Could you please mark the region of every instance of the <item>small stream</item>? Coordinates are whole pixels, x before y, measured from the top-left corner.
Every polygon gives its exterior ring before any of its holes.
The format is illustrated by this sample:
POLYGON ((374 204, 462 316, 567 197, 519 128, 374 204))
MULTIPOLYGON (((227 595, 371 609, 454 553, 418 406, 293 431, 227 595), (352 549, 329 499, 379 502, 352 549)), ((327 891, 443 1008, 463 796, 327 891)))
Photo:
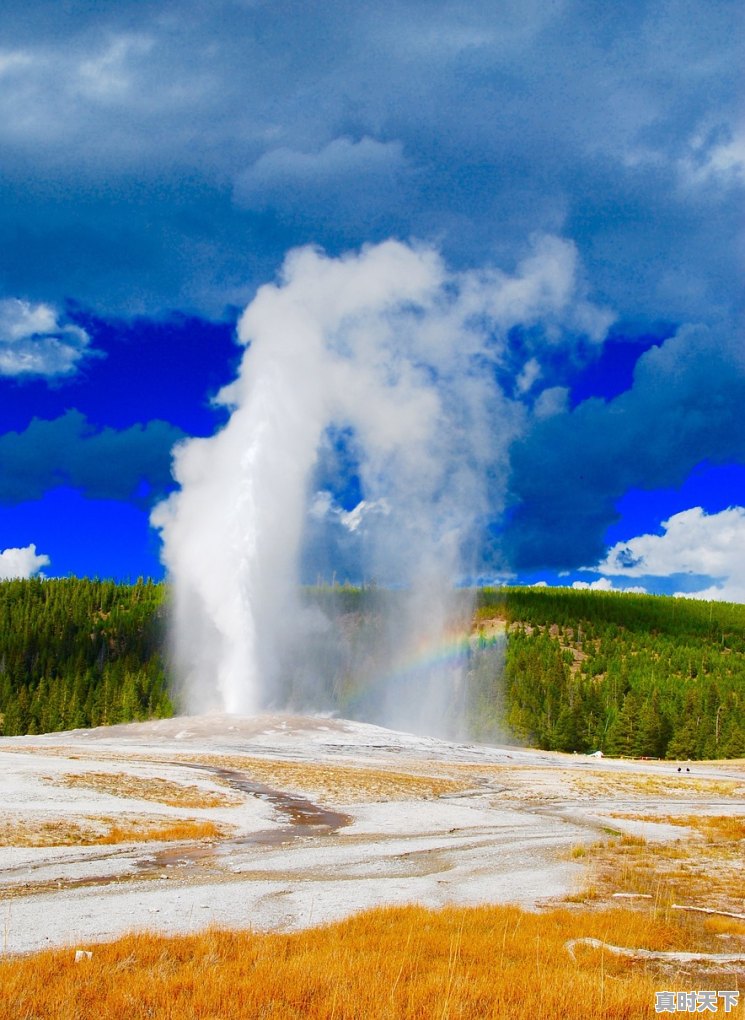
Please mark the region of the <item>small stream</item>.
MULTIPOLYGON (((167 878, 195 866, 209 870, 210 863, 216 864, 235 850, 253 846, 278 847, 304 838, 330 835, 352 822, 350 816, 320 806, 304 797, 282 791, 249 779, 239 771, 194 763, 168 762, 175 766, 207 772, 226 782, 233 789, 261 799, 270 804, 287 823, 282 826, 215 841, 179 842, 148 854, 147 846, 140 844, 134 851, 131 847, 107 848, 101 859, 128 858, 136 853, 140 856, 134 862, 136 872, 68 878, 59 877, 34 881, 32 875, 38 868, 46 869, 49 865, 46 861, 37 865, 25 866, 31 873, 30 880, 22 885, 2 887, 3 896, 23 896, 36 893, 114 885, 140 878, 167 878)), ((84 857, 72 863, 93 863, 90 858, 84 857)), ((214 870, 224 875, 223 869, 218 867, 214 870)))
POLYGON ((148 872, 206 862, 230 855, 232 850, 252 846, 264 846, 275 847, 308 837, 331 835, 351 822, 350 816, 320 806, 304 797, 276 789, 248 778, 240 772, 220 767, 191 763, 169 762, 180 767, 207 772, 226 782, 231 788, 258 798, 268 803, 282 816, 287 819, 287 824, 277 828, 262 830, 222 840, 218 843, 205 843, 181 844, 158 851, 137 862, 139 872, 148 872))

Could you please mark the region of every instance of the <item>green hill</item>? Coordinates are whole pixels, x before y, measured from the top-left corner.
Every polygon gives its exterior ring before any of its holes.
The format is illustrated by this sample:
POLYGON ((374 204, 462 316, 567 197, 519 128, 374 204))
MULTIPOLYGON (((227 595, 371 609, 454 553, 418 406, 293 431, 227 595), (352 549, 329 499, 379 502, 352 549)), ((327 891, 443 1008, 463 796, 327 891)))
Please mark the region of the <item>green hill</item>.
POLYGON ((674 759, 737 757, 745 755, 745 605, 641 595, 542 588, 517 588, 480 593, 478 615, 484 618, 495 615, 505 618, 508 636, 505 669, 506 722, 511 732, 532 745, 551 749, 586 752, 601 749, 607 754, 658 757, 674 759))
MULTIPOLYGON (((507 642, 498 638, 495 650, 491 638, 473 642, 464 707, 472 740, 518 740, 547 749, 680 759, 745 757, 745 605, 553 588, 482 589, 476 593, 474 632, 495 633, 494 622, 502 623, 507 642)), ((0 582, 0 729, 5 736, 168 716, 174 711, 167 687, 164 651, 166 586, 147 581, 131 585, 72 578, 0 582)), ((374 646, 381 636, 375 622, 401 593, 350 588, 307 589, 306 596, 336 618, 349 646, 374 646)), ((324 697, 345 714, 365 716, 375 699, 373 676, 351 675, 343 657, 326 658, 324 697)))
POLYGON ((37 733, 171 715, 174 711, 167 693, 162 653, 164 634, 163 604, 164 586, 142 581, 130 586, 102 580, 70 579, 8 581, 0 583, 0 709, 3 735, 37 733))

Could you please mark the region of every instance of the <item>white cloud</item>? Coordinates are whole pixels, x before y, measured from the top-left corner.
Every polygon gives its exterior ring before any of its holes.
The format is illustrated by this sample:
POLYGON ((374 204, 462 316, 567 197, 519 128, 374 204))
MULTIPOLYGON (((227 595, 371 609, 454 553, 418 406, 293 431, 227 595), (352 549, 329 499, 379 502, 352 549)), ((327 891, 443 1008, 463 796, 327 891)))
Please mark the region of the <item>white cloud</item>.
POLYGON ((334 501, 331 493, 326 490, 316 492, 309 509, 310 516, 317 520, 335 519, 350 533, 357 532, 367 516, 374 515, 388 516, 391 511, 388 501, 383 498, 376 500, 362 500, 355 507, 348 511, 334 501))
POLYGON ((44 554, 37 554, 35 543, 22 548, 8 548, 0 553, 0 580, 6 580, 20 578, 30 578, 37 574, 42 568, 50 563, 49 557, 44 554))
POLYGON ((596 569, 610 575, 636 577, 648 575, 662 577, 685 573, 707 576, 715 583, 695 593, 675 593, 693 597, 745 602, 745 508, 737 506, 710 515, 698 506, 674 515, 662 523, 663 535, 645 534, 614 545, 596 569))
POLYGON ((691 140, 688 153, 678 164, 684 183, 690 186, 702 185, 714 183, 725 184, 737 181, 745 184, 745 125, 738 127, 726 125, 699 131, 691 140))
MULTIPOLYGON (((151 35, 103 30, 86 33, 56 42, 40 41, 36 44, 0 51, 0 75, 4 85, 0 101, 0 136, 13 148, 30 146, 39 159, 42 151, 50 161, 43 166, 46 173, 61 159, 66 162, 80 157, 80 146, 87 150, 84 159, 85 175, 100 160, 113 154, 119 168, 127 156, 125 141, 131 151, 130 160, 141 152, 140 138, 149 112, 164 102, 174 103, 174 87, 151 52, 156 46, 156 41, 151 35), (121 111, 126 119, 111 117, 111 108, 121 111), (136 126, 131 118, 135 111, 141 119, 136 126)), ((158 144, 157 131, 150 133, 151 148, 158 144)))
POLYGON ((365 517, 371 514, 376 515, 388 516, 390 513, 390 506, 387 500, 381 499, 369 501, 363 500, 358 503, 351 511, 342 511, 339 516, 342 524, 348 531, 353 532, 357 531, 360 527, 365 517))
POLYGON ((75 325, 60 323, 58 314, 51 306, 44 304, 34 304, 14 298, 0 299, 0 376, 44 376, 48 377, 70 375, 76 371, 80 360, 88 351, 89 337, 85 330, 75 325))
POLYGON ((578 580, 572 583, 572 588, 576 590, 609 591, 621 591, 627 593, 646 594, 647 590, 643 586, 616 587, 608 577, 601 577, 591 583, 578 580))
POLYGON ((118 100, 125 97, 133 87, 136 81, 129 59, 146 55, 153 48, 153 40, 147 36, 127 35, 119 35, 111 38, 105 48, 99 53, 82 61, 78 68, 78 79, 80 91, 84 96, 101 101, 118 100))
POLYGON ((530 391, 535 383, 541 375, 542 371, 540 364, 534 356, 526 362, 522 370, 516 380, 517 393, 524 394, 530 391))
POLYGON ((0 76, 6 76, 14 72, 30 66, 33 62, 33 58, 27 53, 21 50, 7 51, 0 51, 0 76))
POLYGON ((567 387, 557 386, 545 389, 539 395, 535 402, 533 409, 534 416, 538 419, 543 419, 566 412, 568 408, 569 389, 567 387))

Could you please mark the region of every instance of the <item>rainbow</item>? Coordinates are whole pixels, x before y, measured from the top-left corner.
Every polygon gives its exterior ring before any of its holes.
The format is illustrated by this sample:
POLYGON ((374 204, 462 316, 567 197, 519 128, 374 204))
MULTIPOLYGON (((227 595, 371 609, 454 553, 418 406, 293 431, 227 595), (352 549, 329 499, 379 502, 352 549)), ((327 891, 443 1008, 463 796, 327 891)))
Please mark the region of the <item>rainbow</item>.
POLYGON ((443 634, 438 635, 436 640, 422 639, 402 658, 397 662, 387 675, 386 679, 404 682, 434 673, 460 667, 476 649, 496 644, 498 636, 485 637, 465 629, 447 631, 443 634))

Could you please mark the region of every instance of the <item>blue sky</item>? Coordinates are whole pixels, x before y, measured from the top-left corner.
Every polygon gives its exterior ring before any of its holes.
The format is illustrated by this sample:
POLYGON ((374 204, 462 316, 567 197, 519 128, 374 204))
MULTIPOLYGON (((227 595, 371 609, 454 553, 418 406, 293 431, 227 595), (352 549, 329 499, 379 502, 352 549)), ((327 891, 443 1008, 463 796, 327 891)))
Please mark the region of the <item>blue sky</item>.
MULTIPOLYGON (((578 317, 557 343, 548 322, 513 327, 496 383, 525 413, 510 447, 506 508, 495 508, 483 576, 704 593, 745 601, 745 350, 742 340, 743 198, 745 171, 742 74, 743 8, 736 0, 605 3, 544 0, 303 4, 254 0, 94 3, 10 2, 4 6, 0 60, 0 574, 162 575, 157 534, 147 525, 150 508, 170 489, 170 449, 183 436, 210 435, 225 419, 211 399, 234 376, 241 352, 233 339, 238 316, 260 285, 275 278, 288 249, 313 243, 332 255, 390 238, 434 244, 453 273, 492 267, 514 274, 541 238, 561 238, 575 254, 576 293, 609 316, 603 336, 587 336, 578 317)), ((350 476, 339 496, 349 509, 361 494, 350 476)))

